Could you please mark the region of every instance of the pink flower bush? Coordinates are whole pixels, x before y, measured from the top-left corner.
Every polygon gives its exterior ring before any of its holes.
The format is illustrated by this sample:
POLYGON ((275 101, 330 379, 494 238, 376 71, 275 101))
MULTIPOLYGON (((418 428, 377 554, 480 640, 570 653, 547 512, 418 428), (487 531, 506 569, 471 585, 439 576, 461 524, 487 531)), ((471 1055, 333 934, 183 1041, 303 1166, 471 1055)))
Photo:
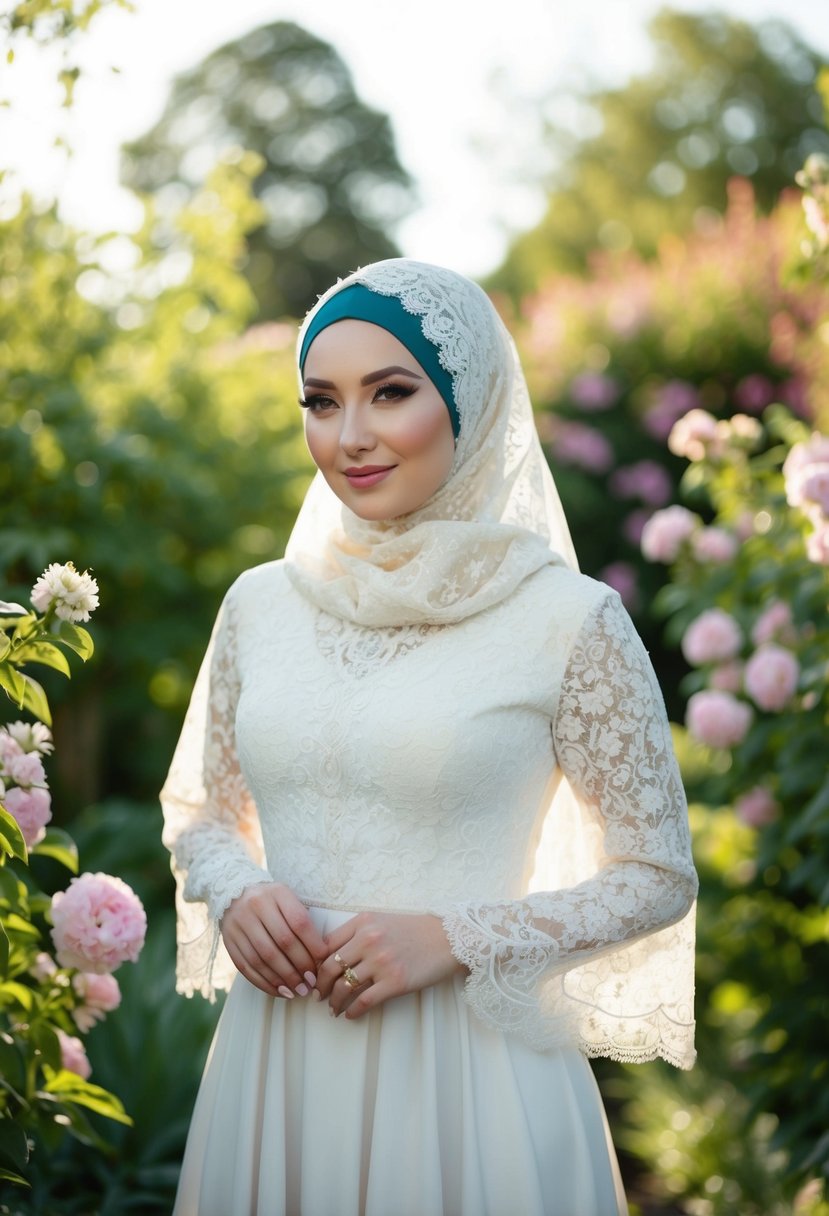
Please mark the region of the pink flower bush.
POLYGON ((629 563, 619 561, 608 564, 599 574, 599 578, 617 591, 628 610, 633 610, 638 604, 639 599, 637 577, 635 568, 629 563))
POLYGON ((750 374, 739 381, 735 388, 734 395, 737 404, 743 409, 756 413, 762 412, 775 398, 775 387, 768 377, 758 374, 750 374))
POLYGON ((556 420, 552 438, 552 450, 555 458, 565 464, 573 465, 591 473, 606 473, 614 463, 613 449, 605 437, 598 431, 581 423, 556 420))
POLYGON ((67 1034, 58 1028, 57 1033, 61 1054, 61 1062, 63 1069, 77 1074, 87 1081, 91 1073, 91 1066, 84 1047, 80 1039, 67 1034))
POLYGON ((730 661, 714 667, 709 674, 708 683, 711 689, 735 693, 742 691, 744 666, 740 661, 730 661))
POLYGON ((745 665, 744 684, 746 692, 760 709, 773 712, 781 711, 790 701, 797 687, 800 670, 798 662, 792 652, 772 643, 767 643, 757 649, 745 665))
POLYGON ((767 787, 758 785, 739 797, 734 804, 734 808, 737 815, 746 825, 756 829, 773 822, 779 816, 780 808, 767 787))
POLYGON ((582 373, 572 380, 569 387, 569 395, 574 403, 582 410, 586 412, 604 411, 612 407, 619 398, 619 386, 613 378, 599 373, 582 373))
POLYGON ((118 1008, 121 1002, 121 992, 116 978, 110 974, 100 974, 84 972, 76 974, 72 980, 72 987, 84 1003, 73 1010, 72 1016, 79 1029, 85 1033, 98 1021, 102 1020, 105 1014, 118 1008))
POLYGON ((37 752, 41 755, 50 754, 54 748, 51 730, 42 722, 28 723, 17 721, 7 724, 4 728, 0 728, 0 739, 4 731, 10 738, 14 740, 23 752, 37 752))
POLYGON ((642 460, 630 465, 619 467, 613 474, 609 483, 611 492, 620 498, 638 498, 650 507, 662 507, 670 500, 673 489, 671 478, 663 466, 652 460, 642 460))
POLYGON ((767 642, 776 641, 794 642, 796 638, 791 610, 788 604, 783 601, 775 600, 770 603, 757 619, 751 631, 751 639, 755 646, 760 646, 767 642))
POLYGON ((644 527, 641 538, 641 547, 643 554, 648 560, 669 563, 675 560, 682 546, 701 523, 698 516, 685 508, 675 505, 654 513, 644 527))
POLYGON ((124 961, 136 961, 143 945, 146 931, 146 915, 142 903, 129 886, 119 878, 100 873, 86 873, 72 880, 68 889, 53 896, 51 906, 53 925, 52 932, 57 958, 61 965, 98 973, 113 971, 124 961))
POLYGON ((829 523, 825 523, 814 530, 806 539, 806 549, 808 558, 817 564, 829 565, 829 523))
POLYGON ((699 393, 695 386, 684 380, 671 380, 662 385, 655 394, 654 398, 643 419, 644 428, 657 440, 666 440, 676 422, 691 410, 699 406, 699 393))
POLYGON ((717 421, 710 413, 701 409, 692 409, 674 424, 668 437, 668 447, 676 455, 692 461, 697 461, 716 454, 723 445, 717 421))
POLYGON ((57 972, 58 968, 53 958, 46 951, 41 951, 36 956, 32 965, 29 969, 29 974, 40 983, 52 978, 57 972))
POLYGON ((682 651, 688 662, 695 666, 732 659, 740 652, 743 639, 739 625, 731 615, 718 608, 713 608, 704 612, 691 623, 684 635, 681 645, 682 651))
POLYGON ((708 689, 693 694, 687 703, 686 724, 690 733, 699 741, 713 748, 731 748, 742 742, 751 724, 753 715, 749 706, 727 692, 708 689))
POLYGON ((735 558, 738 548, 738 543, 736 537, 725 529, 712 526, 702 528, 693 533, 691 537, 691 548, 694 556, 698 561, 718 565, 726 564, 735 558))
POLYGON ((47 789, 34 787, 29 789, 16 787, 7 790, 2 797, 2 803, 17 822, 28 848, 34 848, 45 836, 46 824, 52 819, 51 804, 51 795, 47 789))

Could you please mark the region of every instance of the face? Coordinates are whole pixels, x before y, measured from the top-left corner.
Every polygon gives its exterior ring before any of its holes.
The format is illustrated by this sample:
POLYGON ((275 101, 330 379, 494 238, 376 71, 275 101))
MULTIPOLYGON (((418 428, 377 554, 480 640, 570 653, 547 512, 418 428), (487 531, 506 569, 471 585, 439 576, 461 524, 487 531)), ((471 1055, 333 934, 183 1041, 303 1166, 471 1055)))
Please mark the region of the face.
POLYGON ((306 441, 313 459, 336 496, 358 516, 367 520, 388 520, 409 514, 424 504, 447 480, 454 460, 455 444, 449 410, 437 389, 407 348, 386 330, 369 322, 347 319, 327 327, 313 340, 306 357, 303 381, 306 441))

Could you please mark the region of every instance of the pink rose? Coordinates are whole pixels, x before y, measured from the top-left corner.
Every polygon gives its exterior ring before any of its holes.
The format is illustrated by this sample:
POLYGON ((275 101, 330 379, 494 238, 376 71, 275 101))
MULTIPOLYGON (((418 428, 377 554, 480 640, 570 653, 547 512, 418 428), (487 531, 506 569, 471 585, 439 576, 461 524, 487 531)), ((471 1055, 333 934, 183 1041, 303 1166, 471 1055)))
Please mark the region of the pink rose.
POLYGON ((53 925, 52 934, 58 960, 64 966, 100 973, 115 970, 124 960, 135 961, 143 945, 146 931, 146 915, 142 904, 130 887, 119 878, 100 873, 85 873, 73 879, 68 889, 53 896, 51 905, 53 925))
POLYGON ((654 513, 644 526, 641 538, 642 553, 648 560, 669 563, 675 560, 682 546, 689 538, 700 522, 699 517, 685 508, 676 505, 654 513))
POLYGON ((75 1009, 72 1015, 79 1029, 85 1033, 98 1021, 103 1020, 104 1014, 118 1008, 121 1002, 121 992, 116 978, 110 974, 85 973, 76 974, 73 978, 72 985, 83 1004, 75 1009))
POLYGON ((708 678, 709 688, 734 693, 740 692, 743 687, 743 679, 744 665, 737 661, 731 661, 718 665, 712 669, 708 678))
POLYGON ((691 547, 695 558, 701 562, 707 562, 715 565, 728 563, 734 558, 738 550, 738 543, 734 535, 724 529, 716 527, 704 527, 693 534, 691 538, 691 547))
POLYGON ((751 638, 756 647, 775 640, 795 641, 796 637, 793 627, 793 621, 790 606, 783 601, 772 601, 764 610, 757 619, 751 631, 751 638))
POLYGON ((730 748, 736 746, 745 738, 752 721, 752 713, 750 707, 727 692, 716 690, 703 690, 692 695, 688 703, 686 714, 686 724, 691 734, 699 741, 713 748, 730 748))
POLYGON ((6 774, 19 785, 25 787, 46 785, 46 774, 40 757, 37 753, 33 752, 14 757, 6 763, 6 774))
POLYGON ((670 432, 668 439, 668 448, 676 455, 692 461, 697 461, 718 453, 723 444, 717 421, 710 413, 701 409, 692 409, 675 423, 670 432))
POLYGON ((31 849, 45 837, 45 825, 51 820, 51 797, 48 790, 35 787, 30 789, 14 788, 7 791, 3 797, 3 804, 16 820, 26 843, 27 848, 31 849))
POLYGON ((76 1074, 87 1080, 91 1074, 91 1066, 82 1042, 77 1037, 71 1036, 58 1028, 57 1033, 60 1047, 62 1068, 76 1074))
POLYGON ((713 608, 704 612, 689 625, 682 640, 681 647, 684 655, 688 662, 695 666, 732 659, 738 654, 742 644, 742 634, 739 626, 733 616, 718 608, 713 608))
POLYGON ((791 699, 797 687, 800 669, 797 659, 790 651, 772 643, 767 643, 757 649, 745 665, 744 683, 746 691, 759 708, 772 712, 782 710, 791 699))
POLYGON ((737 816, 747 825, 754 828, 759 828, 772 822, 778 817, 780 808, 767 787, 758 785, 739 797, 733 805, 737 816))

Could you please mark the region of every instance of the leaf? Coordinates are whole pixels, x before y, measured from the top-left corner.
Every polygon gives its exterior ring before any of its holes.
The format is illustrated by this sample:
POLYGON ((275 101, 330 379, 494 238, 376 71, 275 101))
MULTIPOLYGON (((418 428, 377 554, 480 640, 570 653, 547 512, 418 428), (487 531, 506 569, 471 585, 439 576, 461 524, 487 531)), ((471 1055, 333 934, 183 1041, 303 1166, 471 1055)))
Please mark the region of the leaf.
POLYGON ((44 1092, 55 1095, 63 1101, 83 1106, 106 1117, 131 1126, 133 1121, 126 1113, 120 1098, 101 1087, 85 1081, 75 1073, 63 1069, 49 1078, 44 1088, 44 1092))
POLYGON ((32 641, 18 648, 15 654, 15 662, 35 662, 52 668, 71 678, 71 671, 67 659, 61 650, 51 642, 45 641, 32 641))
POLYGON ((25 686, 22 707, 29 709, 39 720, 50 726, 52 722, 51 715, 45 692, 40 684, 27 674, 22 673, 25 686))
POLYGON ((17 603, 0 600, 0 615, 23 616, 29 615, 29 610, 17 603))
POLYGON ((37 928, 29 922, 15 913, 9 913, 5 919, 5 925, 6 929, 27 938, 31 938, 40 939, 40 934, 37 928))
POLYGON ((0 984, 0 999, 8 996, 27 1012, 31 1012, 34 1005, 34 994, 31 988, 15 981, 10 981, 0 984))
POLYGON ((8 661, 0 661, 0 685, 18 707, 22 707, 25 690, 25 685, 23 677, 8 661))
POLYGON ((0 1180, 6 1181, 23 1186, 30 1187, 30 1183, 22 1176, 12 1171, 0 1166, 0 1180))
POLYGON ((63 830, 58 828, 48 828, 45 836, 31 851, 34 855, 48 856, 61 863, 74 874, 78 874, 79 859, 77 846, 71 836, 63 830))
POLYGON ((0 850, 10 855, 18 857, 22 862, 27 863, 28 852, 25 841, 17 821, 4 806, 0 803, 0 850))
POLYGON ((91 636, 88 631, 70 622, 61 621, 56 636, 60 641, 78 654, 83 661, 87 661, 94 652, 94 644, 91 636))
POLYGON ((1 920, 0 923, 0 973, 4 978, 8 969, 10 946, 9 940, 1 920))
POLYGON ((12 869, 5 865, 0 865, 0 898, 9 904, 10 910, 21 910, 21 900, 25 899, 26 888, 12 869))

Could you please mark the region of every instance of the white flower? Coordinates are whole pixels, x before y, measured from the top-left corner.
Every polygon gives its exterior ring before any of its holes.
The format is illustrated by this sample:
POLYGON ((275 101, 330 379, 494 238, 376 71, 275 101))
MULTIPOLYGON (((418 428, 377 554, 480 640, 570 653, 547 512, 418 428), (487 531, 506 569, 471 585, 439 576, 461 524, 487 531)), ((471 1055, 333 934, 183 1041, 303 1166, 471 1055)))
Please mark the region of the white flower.
POLYGON ((6 725, 5 729, 10 737, 16 741, 24 752, 37 752, 42 755, 50 754, 53 750, 52 734, 49 728, 43 723, 25 723, 20 720, 6 725))
POLYGON ((97 581, 86 572, 78 573, 71 562, 63 565, 56 563, 50 564, 34 585, 31 595, 31 601, 36 611, 45 613, 54 605, 57 618, 71 622, 88 621, 91 613, 99 604, 97 581))

